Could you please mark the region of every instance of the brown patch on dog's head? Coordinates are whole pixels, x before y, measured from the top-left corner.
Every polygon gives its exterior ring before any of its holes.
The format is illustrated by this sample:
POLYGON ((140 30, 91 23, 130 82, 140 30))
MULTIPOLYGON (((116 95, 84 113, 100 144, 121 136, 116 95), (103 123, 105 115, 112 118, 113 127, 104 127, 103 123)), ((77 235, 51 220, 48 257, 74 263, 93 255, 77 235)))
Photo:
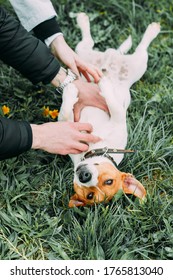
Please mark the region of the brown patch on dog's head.
POLYGON ((146 193, 145 189, 141 183, 137 180, 131 174, 127 173, 120 172, 117 168, 110 163, 104 162, 96 165, 95 167, 98 173, 97 182, 96 186, 92 185, 92 179, 91 181, 91 185, 89 186, 84 185, 80 185, 75 182, 74 187, 75 194, 70 198, 69 207, 91 205, 95 203, 103 202, 103 201, 107 202, 112 199, 115 194, 121 189, 128 194, 133 194, 141 199, 145 197, 146 193))

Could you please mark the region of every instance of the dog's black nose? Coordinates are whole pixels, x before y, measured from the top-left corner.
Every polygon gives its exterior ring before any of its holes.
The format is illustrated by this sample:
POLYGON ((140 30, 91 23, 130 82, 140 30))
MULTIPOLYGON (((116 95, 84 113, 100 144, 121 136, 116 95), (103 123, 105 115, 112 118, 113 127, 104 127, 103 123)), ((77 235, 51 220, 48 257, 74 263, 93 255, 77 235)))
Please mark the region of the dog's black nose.
POLYGON ((92 174, 90 172, 86 171, 82 171, 81 173, 80 171, 79 178, 80 182, 82 183, 86 183, 90 181, 92 177, 92 174))
POLYGON ((86 168, 86 165, 82 165, 84 166, 79 166, 76 171, 77 171, 77 174, 80 182, 82 183, 86 183, 90 181, 92 177, 92 173, 86 168))

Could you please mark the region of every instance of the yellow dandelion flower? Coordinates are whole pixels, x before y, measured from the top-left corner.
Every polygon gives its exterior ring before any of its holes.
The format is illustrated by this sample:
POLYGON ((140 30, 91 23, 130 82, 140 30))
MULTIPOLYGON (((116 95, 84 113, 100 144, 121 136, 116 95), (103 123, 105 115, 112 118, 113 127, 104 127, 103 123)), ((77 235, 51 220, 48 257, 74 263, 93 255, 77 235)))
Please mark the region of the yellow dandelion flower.
POLYGON ((8 106, 4 105, 2 107, 3 114, 6 115, 10 113, 10 108, 8 106))
POLYGON ((50 110, 49 113, 49 114, 53 120, 54 119, 57 118, 58 114, 58 110, 52 110, 54 111, 50 110))
POLYGON ((43 110, 43 116, 45 117, 49 116, 49 110, 50 112, 49 107, 45 107, 44 105, 43 110))

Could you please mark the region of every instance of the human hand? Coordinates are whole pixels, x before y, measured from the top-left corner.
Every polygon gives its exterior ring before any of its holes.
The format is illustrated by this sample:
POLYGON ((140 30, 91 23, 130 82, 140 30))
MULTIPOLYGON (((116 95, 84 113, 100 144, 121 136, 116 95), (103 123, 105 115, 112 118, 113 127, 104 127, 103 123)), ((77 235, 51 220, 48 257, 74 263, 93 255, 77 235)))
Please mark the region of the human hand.
POLYGON ((88 149, 88 143, 95 143, 101 140, 100 138, 91 134, 92 130, 92 126, 86 123, 60 122, 50 122, 39 125, 31 124, 32 134, 33 132, 33 138, 32 149, 40 149, 48 152, 54 154, 59 154, 63 155, 72 154, 77 154, 82 152, 86 152, 88 149))
POLYGON ((86 79, 86 80, 90 82, 91 80, 89 75, 91 75, 93 78, 95 83, 98 83, 103 74, 102 73, 98 68, 82 60, 68 45, 64 39, 63 35, 60 35, 56 37, 51 44, 51 49, 52 53, 74 72, 79 76, 80 73, 82 73, 86 79))
POLYGON ((95 84, 82 81, 84 80, 78 79, 73 82, 78 89, 78 101, 74 106, 74 121, 78 122, 80 118, 80 114, 82 110, 85 106, 91 106, 96 107, 105 111, 108 113, 109 113, 109 109, 108 108, 105 100, 100 94, 100 90, 97 84, 95 84))

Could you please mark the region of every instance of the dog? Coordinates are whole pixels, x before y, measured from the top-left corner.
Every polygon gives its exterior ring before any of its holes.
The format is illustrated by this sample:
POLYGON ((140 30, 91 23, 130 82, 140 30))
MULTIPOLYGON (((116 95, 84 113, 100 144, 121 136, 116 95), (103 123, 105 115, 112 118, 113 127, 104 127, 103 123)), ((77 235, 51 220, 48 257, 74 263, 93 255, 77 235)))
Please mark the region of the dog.
MULTIPOLYGON (((132 174, 118 171, 118 165, 122 160, 126 152, 133 152, 125 149, 127 142, 127 136, 126 113, 131 100, 130 91, 130 87, 143 76, 147 68, 148 54, 147 49, 151 42, 160 33, 160 24, 154 22, 149 25, 146 30, 141 41, 133 54, 127 54, 132 45, 132 39, 130 35, 120 46, 117 50, 110 48, 104 52, 98 51, 93 49, 94 43, 90 31, 90 24, 88 16, 84 13, 77 14, 77 22, 82 34, 82 39, 78 44, 76 48, 78 55, 86 61, 95 65, 102 70, 104 74, 99 83, 101 94, 106 100, 110 115, 104 111, 98 108, 89 106, 84 108, 81 113, 80 122, 87 122, 92 124, 93 128, 93 134, 99 136, 102 140, 94 144, 89 144, 89 152, 70 156, 74 164, 74 188, 75 194, 71 196, 69 203, 69 207, 91 205, 95 203, 110 201, 116 193, 120 190, 127 194, 132 194, 143 200, 146 195, 146 191, 144 187, 132 174)), ((73 108, 78 99, 78 90, 72 82, 64 88, 63 95, 63 99, 59 115, 59 121, 74 121, 73 108)))

